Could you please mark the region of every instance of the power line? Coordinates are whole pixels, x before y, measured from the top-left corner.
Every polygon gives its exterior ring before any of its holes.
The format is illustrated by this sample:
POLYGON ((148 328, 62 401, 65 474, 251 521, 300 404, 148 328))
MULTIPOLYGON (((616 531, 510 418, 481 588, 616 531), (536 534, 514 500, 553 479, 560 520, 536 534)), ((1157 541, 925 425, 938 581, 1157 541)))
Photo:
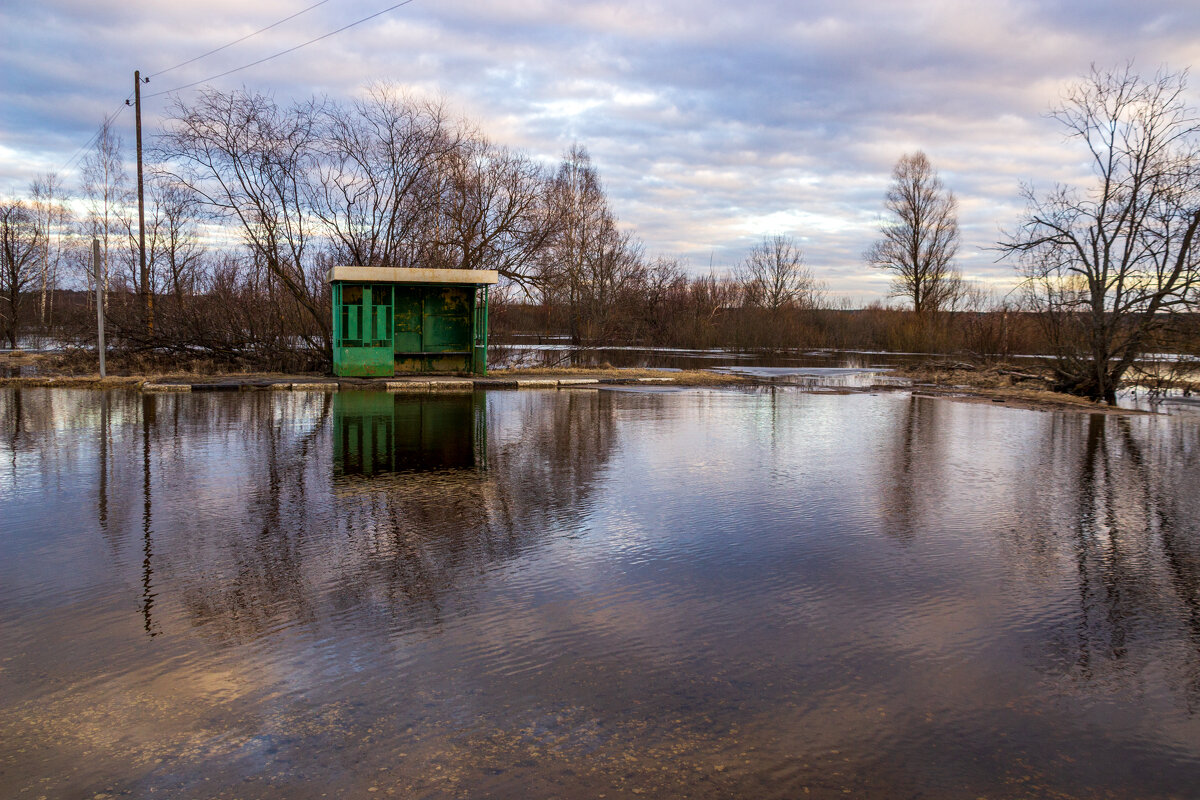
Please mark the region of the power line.
POLYGON ((380 11, 298 45, 289 48, 245 65, 184 85, 167 90, 146 95, 147 99, 183 90, 227 76, 248 68, 258 65, 300 49, 332 36, 398 8, 410 4, 414 0, 404 0, 380 11))
MULTIPOLYGON (((384 9, 303 43, 250 63, 204 79, 168 90, 146 95, 147 99, 183 90, 250 68, 295 51, 330 37, 403 6, 410 4, 414 0, 404 0, 384 9)), ((154 73, 155 76, 164 74, 218 52, 290 20, 328 2, 329 0, 320 1, 257 31, 213 50, 164 70, 154 73)), ((90 147, 96 142, 103 132, 105 125, 110 125, 116 121, 124 111, 132 94, 121 102, 120 106, 111 114, 106 116, 104 122, 90 138, 60 167, 58 171, 65 171, 90 147)))
POLYGON ((110 115, 106 115, 102 124, 88 141, 75 151, 73 155, 60 167, 58 171, 62 172, 66 170, 90 147, 97 141, 102 134, 106 125, 110 125, 116 121, 119 116, 123 113, 126 107, 126 101, 130 98, 126 98, 117 109, 110 115))
POLYGON ((146 76, 148 79, 170 72, 219 52, 273 28, 329 2, 329 0, 320 0, 320 1, 254 32, 171 67, 146 76))

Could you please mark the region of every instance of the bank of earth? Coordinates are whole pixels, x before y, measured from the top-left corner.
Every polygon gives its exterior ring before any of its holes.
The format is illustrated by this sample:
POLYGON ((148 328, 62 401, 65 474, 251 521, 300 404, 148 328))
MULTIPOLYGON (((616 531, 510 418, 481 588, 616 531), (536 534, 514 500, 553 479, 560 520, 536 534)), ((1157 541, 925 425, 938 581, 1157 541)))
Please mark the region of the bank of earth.
MULTIPOLYGON (((121 388, 152 392, 248 391, 260 390, 295 391, 357 390, 403 392, 544 389, 567 390, 597 389, 608 386, 756 388, 787 385, 787 377, 750 376, 704 370, 679 370, 589 368, 494 369, 487 377, 455 375, 408 375, 391 378, 334 378, 322 374, 162 372, 101 377, 97 374, 40 374, 16 377, 0 377, 0 386, 22 386, 100 389, 121 388)), ((1000 404, 1017 408, 1125 415, 1148 413, 1132 409, 1116 408, 1048 390, 1043 376, 999 367, 978 369, 967 366, 932 363, 901 368, 887 374, 907 380, 908 385, 894 383, 851 389, 807 389, 813 391, 848 393, 908 391, 918 395, 963 402, 1000 404)))

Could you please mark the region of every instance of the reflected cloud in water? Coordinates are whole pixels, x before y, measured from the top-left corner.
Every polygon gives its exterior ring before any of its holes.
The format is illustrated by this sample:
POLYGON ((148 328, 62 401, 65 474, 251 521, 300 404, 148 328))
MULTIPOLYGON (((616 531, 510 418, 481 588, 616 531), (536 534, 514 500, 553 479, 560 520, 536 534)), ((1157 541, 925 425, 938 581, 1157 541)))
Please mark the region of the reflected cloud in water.
POLYGON ((1200 782, 1200 499, 1200 434, 1190 420, 1040 413, 893 394, 826 396, 776 389, 623 394, 596 390, 445 395, 260 393, 175 395, 0 389, 0 644, 0 738, 37 757, 0 755, 5 788, 191 796, 358 793, 374 786, 410 795, 626 792, 698 796, 790 796, 810 790, 864 796, 1179 795, 1200 782))

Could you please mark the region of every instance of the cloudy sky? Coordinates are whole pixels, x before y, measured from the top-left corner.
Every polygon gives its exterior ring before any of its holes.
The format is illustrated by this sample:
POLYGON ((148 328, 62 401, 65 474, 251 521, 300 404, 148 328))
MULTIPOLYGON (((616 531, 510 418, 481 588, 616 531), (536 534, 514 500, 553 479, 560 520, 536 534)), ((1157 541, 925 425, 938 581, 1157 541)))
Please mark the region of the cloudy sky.
MULTIPOLYGON (((1086 1, 982 0, 655 1, 525 0, 412 0, 409 4, 300 50, 211 82, 215 87, 268 91, 281 101, 321 94, 345 98, 380 80, 444 100, 458 114, 473 120, 496 140, 552 162, 575 141, 589 148, 623 224, 637 231, 650 253, 686 258, 694 272, 728 269, 764 234, 788 233, 802 242, 810 267, 838 294, 857 302, 886 296, 887 278, 864 266, 861 255, 875 237, 891 167, 903 153, 923 148, 960 200, 961 267, 968 277, 1006 289, 1013 270, 985 249, 1020 216, 1019 183, 1081 180, 1087 169, 1081 153, 1044 114, 1067 86, 1090 68, 1134 64, 1142 72, 1200 64, 1200 11, 1195 0, 1086 1)), ((397 0, 330 0, 264 33, 171 72, 157 73, 309 7, 318 0, 120 0, 0 0, 2 111, 0 115, 0 193, 22 193, 35 172, 57 171, 75 182, 72 158, 131 92, 134 68, 153 76, 144 94, 144 120, 152 131, 169 97, 152 95, 219 74, 317 37, 385 8, 397 0)), ((115 124, 132 143, 132 114, 126 110, 115 124)))

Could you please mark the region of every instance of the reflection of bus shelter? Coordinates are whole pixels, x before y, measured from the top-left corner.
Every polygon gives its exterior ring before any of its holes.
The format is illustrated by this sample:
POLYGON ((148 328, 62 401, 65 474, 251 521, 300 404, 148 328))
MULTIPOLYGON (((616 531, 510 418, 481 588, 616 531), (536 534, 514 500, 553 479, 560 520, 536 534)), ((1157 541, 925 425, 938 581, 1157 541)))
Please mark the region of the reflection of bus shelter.
POLYGON ((411 477, 417 473, 440 472, 451 469, 486 469, 486 405, 480 393, 395 393, 367 391, 347 391, 334 394, 332 401, 333 418, 333 473, 335 478, 360 475, 367 477, 398 473, 411 477))
POLYGON ((332 289, 334 374, 343 377, 393 376, 397 372, 473 372, 486 375, 488 314, 488 287, 499 282, 496 270, 417 269, 339 266, 331 269, 328 278, 332 289))

